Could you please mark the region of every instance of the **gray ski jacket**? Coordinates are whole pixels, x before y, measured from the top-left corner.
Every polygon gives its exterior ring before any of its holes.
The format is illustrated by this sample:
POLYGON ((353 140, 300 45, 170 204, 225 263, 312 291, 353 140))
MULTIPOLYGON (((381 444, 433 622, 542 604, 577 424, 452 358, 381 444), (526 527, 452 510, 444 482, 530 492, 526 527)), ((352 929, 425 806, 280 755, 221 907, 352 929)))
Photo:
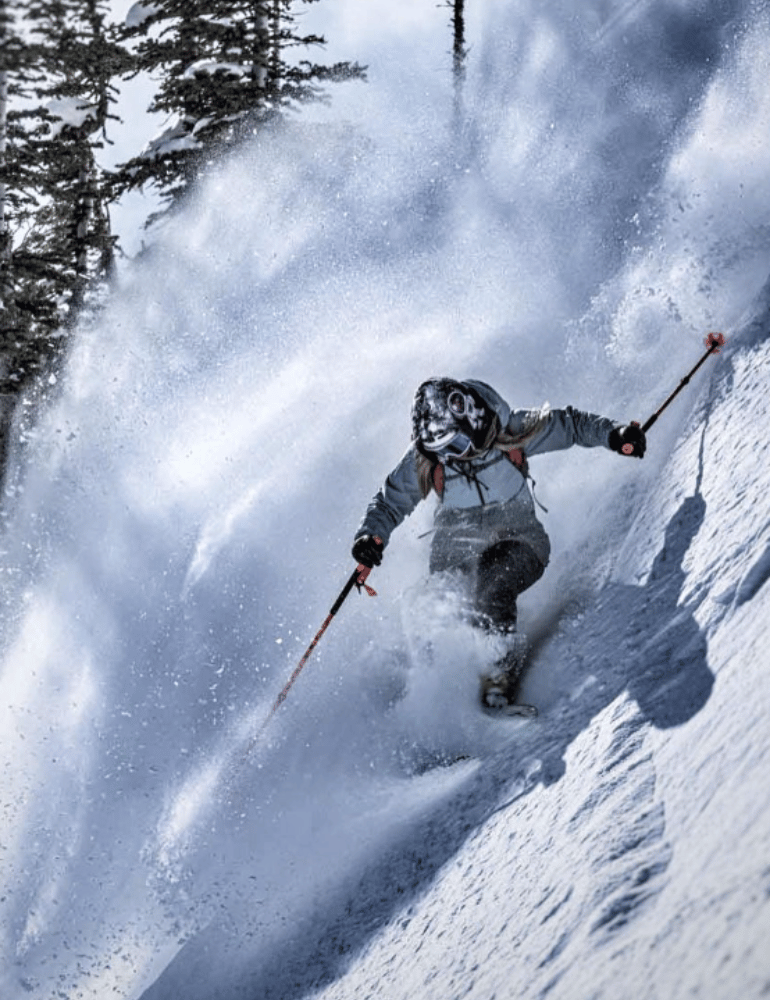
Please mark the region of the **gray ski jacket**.
MULTIPOLYGON (((431 469, 432 485, 439 499, 435 520, 434 551, 444 549, 444 557, 439 559, 440 569, 461 564, 481 554, 484 549, 502 539, 515 539, 529 545, 543 564, 547 564, 550 554, 550 540, 536 513, 532 494, 528 484, 527 458, 577 445, 585 447, 608 446, 609 433, 619 424, 608 418, 584 412, 569 406, 563 409, 512 409, 489 384, 473 380, 464 380, 464 384, 472 387, 497 415, 501 431, 496 442, 488 451, 471 460, 447 466, 433 465, 431 469)), ((413 443, 370 502, 355 537, 367 534, 380 537, 386 546, 393 531, 428 494, 420 474, 427 461, 413 443)))

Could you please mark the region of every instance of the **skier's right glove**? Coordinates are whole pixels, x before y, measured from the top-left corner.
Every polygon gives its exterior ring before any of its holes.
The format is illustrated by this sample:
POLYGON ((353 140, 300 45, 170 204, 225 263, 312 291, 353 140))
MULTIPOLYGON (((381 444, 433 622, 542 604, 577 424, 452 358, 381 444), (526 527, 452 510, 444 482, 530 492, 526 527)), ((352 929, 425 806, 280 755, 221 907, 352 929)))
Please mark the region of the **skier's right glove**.
POLYGON ((364 534, 355 539, 352 551, 353 558, 360 564, 370 569, 375 566, 379 566, 382 561, 384 546, 381 540, 375 536, 364 534))
POLYGON ((644 432, 638 424, 632 423, 626 426, 616 427, 610 432, 608 440, 609 447, 618 453, 635 457, 643 458, 646 448, 646 437, 644 432))

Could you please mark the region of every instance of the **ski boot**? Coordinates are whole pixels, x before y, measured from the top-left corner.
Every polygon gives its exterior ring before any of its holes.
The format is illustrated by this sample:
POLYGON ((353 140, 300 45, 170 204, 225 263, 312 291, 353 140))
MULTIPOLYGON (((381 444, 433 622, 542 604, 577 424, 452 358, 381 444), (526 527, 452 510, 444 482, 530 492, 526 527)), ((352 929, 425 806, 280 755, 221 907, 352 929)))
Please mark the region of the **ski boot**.
POLYGON ((491 714, 496 714, 531 717, 538 715, 535 706, 522 704, 517 701, 521 677, 523 672, 527 648, 526 639, 519 633, 515 633, 510 637, 508 650, 494 665, 489 675, 482 677, 481 688, 481 702, 485 710, 491 714))

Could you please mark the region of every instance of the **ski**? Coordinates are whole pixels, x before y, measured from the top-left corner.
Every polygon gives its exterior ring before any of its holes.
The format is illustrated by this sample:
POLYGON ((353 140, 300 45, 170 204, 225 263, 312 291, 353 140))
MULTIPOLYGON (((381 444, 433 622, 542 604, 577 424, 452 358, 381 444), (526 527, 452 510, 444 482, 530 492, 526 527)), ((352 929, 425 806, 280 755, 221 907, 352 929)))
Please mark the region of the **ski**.
POLYGON ((498 707, 482 706, 484 713, 493 717, 506 717, 533 718, 538 716, 538 709, 533 705, 519 703, 514 704, 509 704, 498 707))
POLYGON ((427 752, 423 756, 417 757, 409 763, 407 771, 410 777, 418 777, 438 769, 447 769, 459 763, 466 762, 473 759, 470 754, 462 753, 427 752))

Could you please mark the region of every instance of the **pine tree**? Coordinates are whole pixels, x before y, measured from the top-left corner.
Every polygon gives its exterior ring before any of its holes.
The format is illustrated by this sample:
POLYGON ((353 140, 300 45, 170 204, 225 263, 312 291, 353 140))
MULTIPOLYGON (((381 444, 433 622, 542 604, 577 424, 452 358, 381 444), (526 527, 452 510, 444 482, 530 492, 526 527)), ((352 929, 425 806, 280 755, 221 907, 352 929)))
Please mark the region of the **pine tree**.
POLYGON ((16 61, 13 94, 17 100, 6 116, 5 184, 6 231, 5 254, 8 259, 5 320, 12 342, 5 356, 12 358, 8 378, 20 386, 61 358, 68 328, 73 325, 85 303, 88 289, 109 276, 116 242, 110 231, 106 189, 95 156, 103 146, 116 95, 112 81, 128 67, 128 55, 110 36, 106 0, 16 0, 15 11, 24 17, 25 39, 22 59, 16 61))
POLYGON ((19 33, 12 0, 0 0, 0 296, 0 394, 14 389, 14 357, 27 326, 16 292, 17 264, 15 257, 14 237, 28 222, 35 199, 25 187, 26 166, 20 137, 23 133, 14 104, 29 98, 30 64, 29 49, 19 33))
POLYGON ((33 240, 45 258, 54 266, 65 291, 67 319, 71 322, 83 306, 88 285, 108 277, 113 263, 115 240, 110 230, 107 195, 97 157, 106 140, 108 122, 118 120, 112 109, 118 94, 113 81, 131 65, 127 52, 114 39, 107 19, 109 8, 108 0, 26 0, 27 11, 40 65, 45 74, 46 84, 36 88, 37 97, 46 103, 36 110, 40 121, 46 123, 47 131, 36 140, 36 191, 44 203, 39 210, 33 240))
POLYGON ((13 144, 13 118, 10 107, 11 100, 23 93, 21 69, 25 61, 25 46, 16 29, 15 19, 9 0, 0 0, 0 482, 4 480, 10 430, 15 403, 15 383, 13 378, 16 368, 17 339, 20 327, 19 312, 16 302, 14 277, 13 238, 15 218, 23 213, 23 199, 15 185, 17 175, 13 144))
POLYGON ((134 6, 125 37, 139 40, 135 50, 136 70, 160 78, 160 86, 148 110, 167 114, 168 125, 140 154, 118 168, 115 177, 116 190, 122 191, 151 182, 157 187, 167 208, 179 202, 191 189, 203 170, 226 150, 259 131, 261 127, 303 101, 324 99, 323 82, 364 76, 364 70, 356 64, 318 65, 306 60, 293 62, 289 59, 290 49, 325 44, 322 36, 296 34, 295 29, 294 0, 157 0, 134 6))
POLYGON ((5 304, 9 297, 10 288, 8 282, 11 243, 8 219, 8 210, 6 206, 7 188, 5 173, 6 154, 7 150, 8 110, 9 44, 11 36, 11 20, 6 0, 0 0, 0 44, 1 48, 0 63, 0 169, 2 173, 0 177, 0 309, 5 309, 5 304))

